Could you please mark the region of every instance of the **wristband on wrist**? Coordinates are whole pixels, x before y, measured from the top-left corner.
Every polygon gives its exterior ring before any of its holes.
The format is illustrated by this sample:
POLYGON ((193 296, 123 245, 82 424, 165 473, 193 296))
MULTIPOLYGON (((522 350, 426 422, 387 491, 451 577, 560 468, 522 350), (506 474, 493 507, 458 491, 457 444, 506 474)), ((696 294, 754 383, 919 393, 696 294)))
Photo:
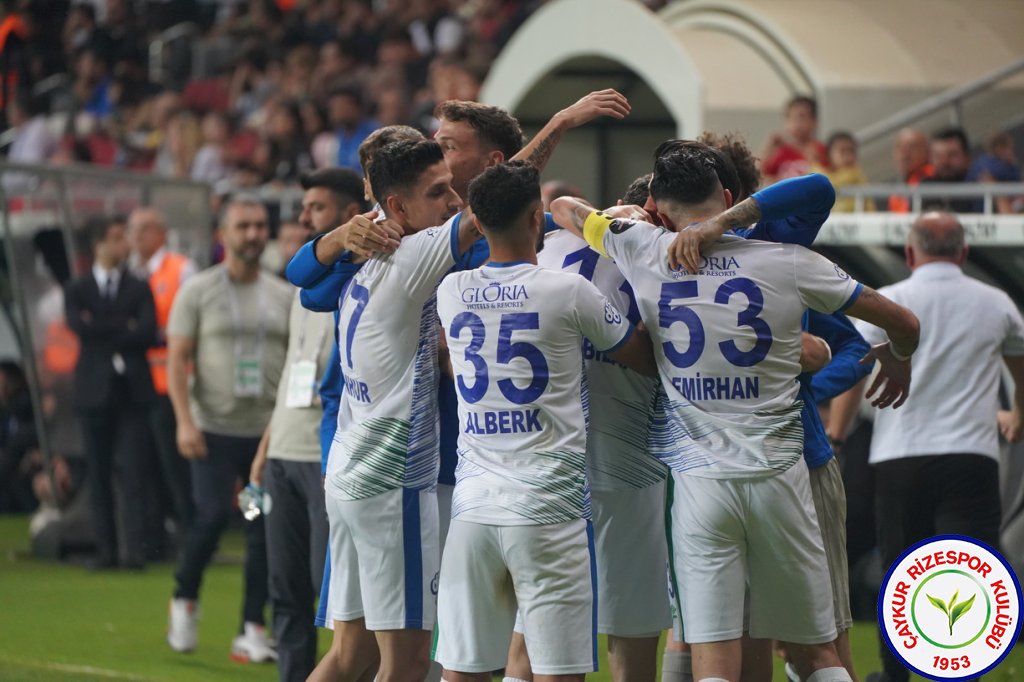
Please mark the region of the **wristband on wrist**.
POLYGON ((902 362, 908 361, 911 357, 912 353, 904 355, 898 352, 897 351, 893 343, 890 340, 889 347, 889 352, 897 361, 902 362))

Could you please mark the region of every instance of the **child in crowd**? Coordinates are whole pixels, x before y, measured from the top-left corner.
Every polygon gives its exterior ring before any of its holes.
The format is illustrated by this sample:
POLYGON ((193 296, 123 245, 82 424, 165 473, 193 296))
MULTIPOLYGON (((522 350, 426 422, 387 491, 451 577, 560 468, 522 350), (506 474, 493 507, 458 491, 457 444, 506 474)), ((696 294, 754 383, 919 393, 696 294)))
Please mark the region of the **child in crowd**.
MULTIPOLYGON (((858 145, 852 134, 844 131, 832 133, 827 142, 827 148, 831 169, 826 172, 833 185, 837 191, 843 187, 867 184, 867 178, 859 164, 858 157, 858 145)), ((838 197, 832 212, 853 212, 855 208, 855 197, 838 197)), ((875 210, 874 201, 867 198, 864 203, 863 210, 871 211, 875 210)))

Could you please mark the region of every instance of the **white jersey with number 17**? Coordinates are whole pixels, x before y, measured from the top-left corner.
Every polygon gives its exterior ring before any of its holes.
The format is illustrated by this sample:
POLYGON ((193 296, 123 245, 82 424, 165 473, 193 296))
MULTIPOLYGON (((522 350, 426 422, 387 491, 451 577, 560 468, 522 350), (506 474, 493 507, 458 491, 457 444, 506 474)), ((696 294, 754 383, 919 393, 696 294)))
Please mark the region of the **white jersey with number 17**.
POLYGON ((633 287, 641 315, 652 336, 663 387, 669 398, 667 429, 654 427, 659 441, 651 445, 674 470, 709 478, 761 478, 783 472, 802 459, 803 441, 797 378, 800 372, 802 317, 808 307, 828 314, 845 308, 856 299, 863 287, 828 259, 800 246, 724 237, 705 250, 698 273, 668 267, 667 252, 676 235, 647 223, 616 220, 596 211, 587 219, 584 230, 588 243, 613 258, 633 287))
MULTIPOLYGON (((666 470, 664 465, 650 454, 648 444, 656 379, 641 375, 613 361, 607 354, 596 350, 588 338, 583 341, 583 352, 589 395, 590 418, 587 437, 587 459, 589 483, 592 490, 601 491, 640 489, 664 480, 666 470)), ((538 264, 549 269, 575 272, 589 281, 635 324, 640 319, 631 287, 613 262, 589 247, 585 241, 565 230, 557 230, 546 234, 543 250, 538 253, 538 264)))
POLYGON ((613 350, 627 341, 633 326, 591 283, 574 274, 549 270, 527 263, 492 264, 470 271, 448 275, 438 289, 438 311, 456 378, 460 420, 459 453, 452 519, 495 525, 540 525, 566 522, 590 516, 585 468, 586 433, 585 414, 586 392, 582 380, 582 339, 587 337, 599 351, 613 350))
POLYGON ((425 489, 436 485, 439 466, 439 439, 437 415, 437 325, 435 294, 438 282, 454 263, 458 248, 458 231, 452 219, 442 227, 431 228, 404 238, 395 253, 368 261, 343 289, 339 303, 338 342, 344 385, 339 409, 338 426, 329 456, 325 482, 328 491, 340 499, 357 500, 400 488, 425 489))

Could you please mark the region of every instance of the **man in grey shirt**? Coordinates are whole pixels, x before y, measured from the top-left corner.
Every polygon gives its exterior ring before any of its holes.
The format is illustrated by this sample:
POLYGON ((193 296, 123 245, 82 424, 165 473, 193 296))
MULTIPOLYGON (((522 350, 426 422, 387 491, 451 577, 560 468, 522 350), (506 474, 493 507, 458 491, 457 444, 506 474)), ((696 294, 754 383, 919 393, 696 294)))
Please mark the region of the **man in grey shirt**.
MULTIPOLYGON (((260 440, 273 412, 278 382, 285 364, 289 314, 294 290, 279 279, 260 270, 259 260, 270 234, 265 206, 251 199, 235 199, 225 209, 220 227, 225 253, 224 263, 193 276, 182 288, 174 303, 168 325, 168 385, 177 423, 177 445, 182 455, 190 460, 195 516, 179 558, 167 640, 174 651, 193 651, 198 639, 198 594, 203 575, 230 517, 236 478, 247 479, 260 440)), ((263 627, 263 610, 267 596, 267 558, 263 519, 246 524, 245 594, 241 632, 232 645, 233 659, 258 662, 277 658, 263 627)))
MULTIPOLYGON (((276 405, 250 473, 250 482, 264 486, 273 504, 266 521, 270 600, 273 607, 273 628, 277 641, 279 678, 283 682, 304 682, 316 666, 317 638, 313 608, 323 577, 328 535, 328 523, 321 470, 320 423, 324 412, 317 391, 330 361, 335 340, 335 319, 330 312, 313 312, 302 307, 297 289, 291 307, 287 362, 278 389, 276 405)), ((300 222, 315 234, 324 234, 365 210, 362 177, 348 168, 324 168, 302 178, 304 192, 300 222)))

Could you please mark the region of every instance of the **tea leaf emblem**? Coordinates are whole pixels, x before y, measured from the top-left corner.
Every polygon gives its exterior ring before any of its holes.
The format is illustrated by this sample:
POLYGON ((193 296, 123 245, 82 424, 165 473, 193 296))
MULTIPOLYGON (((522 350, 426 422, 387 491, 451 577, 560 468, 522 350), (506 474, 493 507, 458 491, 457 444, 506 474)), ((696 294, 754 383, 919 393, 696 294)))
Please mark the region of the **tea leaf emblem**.
POLYGON ((973 595, 968 599, 958 603, 957 601, 959 594, 957 589, 950 599, 948 605, 940 599, 934 597, 930 595, 926 594, 931 604, 945 613, 947 617, 949 632, 951 637, 954 624, 971 609, 975 601, 977 594, 973 595))

